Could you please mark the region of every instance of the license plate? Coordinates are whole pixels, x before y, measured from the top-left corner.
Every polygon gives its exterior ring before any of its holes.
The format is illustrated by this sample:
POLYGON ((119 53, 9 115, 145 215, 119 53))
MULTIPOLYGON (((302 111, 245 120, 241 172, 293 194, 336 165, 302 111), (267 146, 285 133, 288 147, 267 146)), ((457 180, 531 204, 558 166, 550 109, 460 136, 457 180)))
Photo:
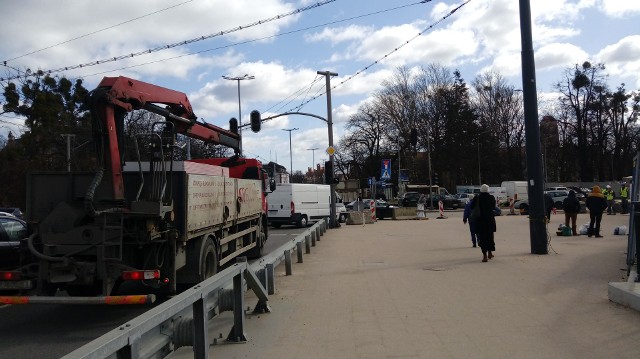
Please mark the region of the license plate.
POLYGON ((31 289, 32 287, 32 282, 29 280, 22 280, 20 281, 0 281, 0 290, 6 290, 25 289, 31 289))

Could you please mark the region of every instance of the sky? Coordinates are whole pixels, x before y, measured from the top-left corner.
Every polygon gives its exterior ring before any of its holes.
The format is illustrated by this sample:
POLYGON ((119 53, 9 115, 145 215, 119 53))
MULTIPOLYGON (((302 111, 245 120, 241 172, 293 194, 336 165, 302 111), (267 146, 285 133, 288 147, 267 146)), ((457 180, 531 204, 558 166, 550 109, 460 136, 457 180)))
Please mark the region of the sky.
MULTIPOLYGON (((103 77, 125 76, 186 93, 200 120, 228 129, 228 119, 238 116, 238 82, 222 77, 255 76, 252 80, 240 80, 241 124, 248 124, 250 111, 257 110, 265 117, 286 112, 299 111, 327 118, 326 80, 317 71, 329 71, 339 74, 331 78, 333 136, 335 145, 345 134, 344 124, 381 86, 399 66, 415 68, 435 63, 459 70, 467 84, 484 71, 497 71, 517 88, 522 88, 519 1, 513 0, 395 0, 170 0, 123 1, 23 0, 0 2, 0 78, 6 78, 24 70, 76 68, 54 73, 69 78, 82 78, 87 89, 94 89, 103 77), (124 56, 164 47, 170 48, 134 56, 124 56), (120 57, 126 58, 108 62, 103 60, 120 57)), ((640 85, 640 0, 530 0, 538 96, 555 98, 553 84, 562 79, 567 70, 586 61, 605 64, 610 86, 614 88, 625 82, 628 91, 638 91, 640 85)), ((315 117, 288 115, 264 122, 259 134, 243 129, 243 155, 266 161, 276 161, 290 170, 306 172, 307 168, 328 159, 328 123, 315 117)), ((9 130, 18 135, 24 131, 23 120, 4 113, 0 118, 0 135, 6 136, 9 130)))

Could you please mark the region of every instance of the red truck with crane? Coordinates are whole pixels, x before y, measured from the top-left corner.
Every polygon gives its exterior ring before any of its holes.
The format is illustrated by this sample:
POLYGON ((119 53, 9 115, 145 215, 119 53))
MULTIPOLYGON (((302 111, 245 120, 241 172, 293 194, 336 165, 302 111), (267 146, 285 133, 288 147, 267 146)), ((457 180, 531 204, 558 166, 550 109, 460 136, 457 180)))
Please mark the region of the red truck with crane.
MULTIPOLYGON (((152 292, 172 294, 212 276, 221 267, 240 256, 259 257, 268 235, 266 194, 275 187, 258 160, 241 157, 237 122, 232 118, 230 131, 198 121, 186 94, 126 77, 105 77, 87 99, 91 113, 97 168, 96 172, 32 173, 27 176, 27 217, 32 233, 25 241, 24 257, 20 268, 0 272, 0 290, 11 290, 18 295, 0 296, 0 303, 138 303, 155 300, 155 295, 118 295, 122 284, 135 281, 152 288, 152 292), (209 158, 175 161, 176 134, 231 148, 236 153, 229 158, 209 158), (144 109, 163 119, 152 124, 150 132, 125 139, 125 114, 144 109), (125 144, 135 149, 133 157, 125 159, 125 144), (64 290, 69 296, 60 296, 64 290)), ((252 130, 258 131, 260 126, 259 112, 252 113, 252 130)))

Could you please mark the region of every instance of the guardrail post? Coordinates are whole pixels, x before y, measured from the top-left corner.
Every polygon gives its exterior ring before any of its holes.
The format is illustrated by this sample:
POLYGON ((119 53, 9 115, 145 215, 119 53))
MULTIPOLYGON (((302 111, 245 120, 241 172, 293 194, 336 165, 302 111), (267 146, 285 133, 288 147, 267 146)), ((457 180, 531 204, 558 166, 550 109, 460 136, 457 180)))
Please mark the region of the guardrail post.
POLYGON ((285 271, 287 276, 290 275, 292 275, 292 270, 291 253, 290 249, 288 249, 284 251, 285 261, 285 271))
POLYGON ((227 341, 234 342, 246 342, 247 340, 244 329, 245 321, 244 304, 243 281, 243 271, 233 277, 234 304, 234 325, 229 333, 227 337, 227 341))
POLYGON ((306 235, 305 238, 305 253, 308 254, 311 252, 311 235, 306 235))
POLYGON ((322 228, 316 228, 316 233, 317 241, 320 241, 321 240, 320 236, 321 237, 323 233, 321 229, 322 228))
POLYGON ((303 263, 303 255, 302 246, 302 242, 296 242, 297 258, 297 263, 303 263))
POLYGON ((311 244, 314 248, 316 245, 316 236, 317 232, 316 231, 312 231, 311 234, 311 244))
POLYGON ((272 296, 275 292, 274 283, 274 267, 273 263, 267 263, 265 266, 266 275, 267 283, 267 293, 272 296))
POLYGON ((207 359, 209 350, 208 336, 207 315, 206 307, 204 299, 202 298, 193 303, 193 342, 194 358, 203 359, 207 359))

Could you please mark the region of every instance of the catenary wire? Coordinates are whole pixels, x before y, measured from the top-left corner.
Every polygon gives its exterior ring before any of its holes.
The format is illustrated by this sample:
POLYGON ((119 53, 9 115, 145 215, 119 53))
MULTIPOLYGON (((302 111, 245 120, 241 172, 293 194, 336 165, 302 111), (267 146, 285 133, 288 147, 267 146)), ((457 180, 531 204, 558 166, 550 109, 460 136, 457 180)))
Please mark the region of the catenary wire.
MULTIPOLYGON (((260 25, 304 12, 336 1, 337 0, 325 0, 320 2, 285 13, 261 20, 256 21, 247 25, 241 25, 234 28, 182 41, 128 54, 111 57, 86 63, 46 70, 42 70, 42 72, 48 74, 89 67, 135 57, 178 47, 220 36, 239 31, 248 28, 260 25)), ((28 72, 22 75, 15 75, 4 78, 0 78, 0 81, 11 80, 24 77, 35 76, 35 73, 28 72)))
MULTIPOLYGON (((363 73, 365 71, 374 66, 413 41, 420 36, 433 28, 454 14, 458 10, 470 2, 472 0, 467 0, 447 13, 447 14, 437 21, 425 28, 417 34, 380 58, 372 63, 366 66, 352 75, 351 75, 337 84, 332 86, 331 85, 331 89, 335 89, 343 85, 349 81, 363 73)), ((295 108, 301 107, 309 103, 326 94, 326 89, 324 92, 302 103, 295 108)), ((290 112, 294 109, 287 111, 290 112)))
POLYGON ((143 18, 151 16, 180 6, 195 1, 193 0, 187 0, 187 1, 164 8, 147 14, 130 19, 113 25, 97 30, 54 44, 35 50, 29 52, 3 61, 3 65, 7 66, 7 62, 22 58, 61 45, 93 35, 119 26, 139 20, 143 18))

